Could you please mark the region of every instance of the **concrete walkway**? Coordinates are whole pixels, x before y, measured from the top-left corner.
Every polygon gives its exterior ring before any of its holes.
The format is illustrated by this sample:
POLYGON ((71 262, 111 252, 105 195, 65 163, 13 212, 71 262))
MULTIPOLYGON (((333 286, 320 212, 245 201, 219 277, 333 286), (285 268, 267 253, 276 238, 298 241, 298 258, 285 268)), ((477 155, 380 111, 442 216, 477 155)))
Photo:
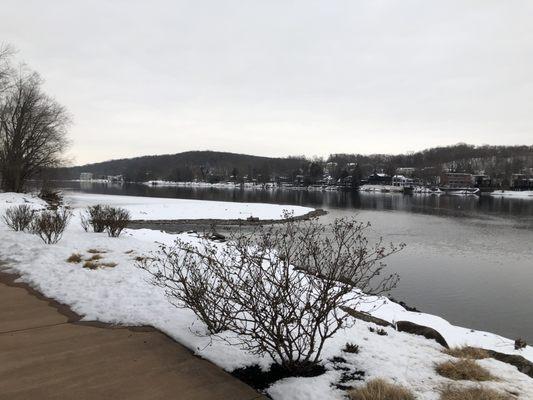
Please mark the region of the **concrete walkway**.
POLYGON ((265 398, 251 388, 214 365, 193 355, 189 350, 152 328, 114 328, 103 324, 78 322, 79 318, 66 307, 44 298, 24 285, 13 283, 13 276, 0 273, 0 399, 12 400, 23 399, 74 399, 78 400, 113 399, 143 400, 156 399, 201 399, 248 400, 265 398))

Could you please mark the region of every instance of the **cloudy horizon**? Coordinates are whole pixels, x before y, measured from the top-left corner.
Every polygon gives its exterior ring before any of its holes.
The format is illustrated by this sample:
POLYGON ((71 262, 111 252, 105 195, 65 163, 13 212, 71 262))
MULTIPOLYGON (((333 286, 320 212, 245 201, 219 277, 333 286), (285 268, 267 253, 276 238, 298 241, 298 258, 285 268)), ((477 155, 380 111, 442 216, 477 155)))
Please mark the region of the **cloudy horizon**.
POLYGON ((533 77, 533 28, 529 22, 533 4, 525 1, 401 1, 167 1, 95 1, 83 3, 54 0, 46 2, 4 0, 0 40, 17 48, 16 60, 23 61, 44 76, 46 90, 68 109, 72 117, 70 157, 75 165, 144 155, 175 153, 192 150, 213 150, 269 156, 308 155, 326 156, 331 153, 399 153, 461 142, 496 145, 533 144, 533 77))

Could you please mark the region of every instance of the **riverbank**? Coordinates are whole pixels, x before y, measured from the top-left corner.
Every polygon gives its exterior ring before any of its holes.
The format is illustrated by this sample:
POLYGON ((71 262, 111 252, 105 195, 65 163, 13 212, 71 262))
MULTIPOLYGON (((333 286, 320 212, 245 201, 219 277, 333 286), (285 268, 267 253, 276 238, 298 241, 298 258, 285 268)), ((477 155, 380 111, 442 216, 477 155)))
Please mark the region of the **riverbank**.
MULTIPOLYGON (((75 216, 71 222, 61 242, 54 246, 44 245, 35 235, 10 231, 4 226, 0 227, 1 236, 0 251, 8 257, 8 266, 11 271, 20 274, 22 280, 45 295, 69 306, 84 319, 127 326, 149 325, 164 332, 202 357, 211 361, 228 371, 256 365, 266 368, 273 362, 267 357, 259 357, 229 345, 222 334, 220 338, 205 336, 205 328, 190 310, 176 308, 171 305, 162 290, 151 285, 146 272, 135 267, 135 259, 144 256, 157 248, 157 243, 172 244, 176 237, 195 244, 198 236, 188 234, 175 235, 146 229, 127 230, 121 238, 110 238, 105 234, 85 233, 75 216), (85 269, 78 263, 70 263, 66 260, 74 253, 80 254, 84 260, 93 256, 95 250, 102 258, 102 262, 117 264, 109 268, 85 269)), ((437 342, 396 330, 392 327, 384 327, 385 334, 378 334, 374 323, 358 320, 354 325, 338 333, 325 344, 323 363, 326 373, 314 378, 288 378, 274 383, 265 391, 276 400, 295 399, 342 399, 346 392, 338 386, 342 380, 345 386, 357 386, 372 378, 381 377, 406 385, 422 399, 435 400, 439 398, 439 389, 448 384, 468 386, 466 382, 453 382, 435 373, 435 363, 454 359, 442 352, 443 348, 437 342), (361 348, 357 354, 342 351, 347 342, 356 344, 361 348), (356 371, 365 373, 357 376, 356 371)), ((514 350, 514 341, 494 334, 454 326, 441 318, 423 313, 411 312, 384 298, 367 298, 365 302, 353 305, 360 311, 365 311, 392 324, 401 321, 410 321, 436 329, 450 346, 470 345, 533 359, 533 349, 529 346, 522 350, 514 350)), ((507 392, 514 391, 525 399, 533 395, 533 380, 512 366, 493 359, 486 359, 479 362, 500 377, 500 381, 487 383, 490 387, 507 392)), ((19 198, 19 203, 26 202, 40 206, 39 200, 27 196, 19 198)), ((1 204, 2 208, 16 203, 14 195, 11 203, 1 204)))

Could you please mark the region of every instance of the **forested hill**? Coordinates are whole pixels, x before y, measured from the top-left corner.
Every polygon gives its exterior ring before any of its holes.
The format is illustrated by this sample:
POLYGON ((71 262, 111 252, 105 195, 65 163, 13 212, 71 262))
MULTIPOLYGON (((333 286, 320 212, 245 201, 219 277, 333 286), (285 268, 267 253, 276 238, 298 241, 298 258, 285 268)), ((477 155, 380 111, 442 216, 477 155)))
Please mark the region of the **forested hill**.
POLYGON ((292 179, 298 174, 317 177, 322 174, 328 162, 334 163, 334 167, 329 166, 328 171, 332 176, 341 175, 355 163, 362 177, 377 170, 392 173, 399 167, 411 167, 419 169, 431 169, 435 175, 444 169, 457 172, 478 173, 482 172, 495 177, 507 178, 513 173, 524 173, 531 174, 533 170, 533 146, 476 146, 465 144, 458 144, 452 146, 432 148, 408 154, 386 155, 381 154, 367 155, 342 153, 330 155, 327 159, 307 159, 303 157, 272 158, 225 152, 205 151, 192 151, 167 155, 147 156, 115 160, 75 167, 56 169, 54 173, 54 179, 78 179, 81 172, 92 172, 96 177, 107 175, 123 175, 127 181, 145 181, 155 179, 178 181, 188 181, 194 179, 209 181, 252 178, 262 181, 267 181, 274 177, 284 176, 292 179))
POLYGON ((123 175, 126 180, 140 182, 155 179, 161 179, 175 181, 188 181, 196 178, 201 180, 224 178, 235 175, 239 178, 246 176, 263 176, 267 178, 273 174, 280 174, 305 168, 307 161, 302 157, 273 158, 225 152, 205 151, 191 151, 182 153, 139 157, 126 159, 121 159, 67 168, 55 169, 54 178, 59 179, 78 179, 81 172, 89 172, 95 175, 123 175))

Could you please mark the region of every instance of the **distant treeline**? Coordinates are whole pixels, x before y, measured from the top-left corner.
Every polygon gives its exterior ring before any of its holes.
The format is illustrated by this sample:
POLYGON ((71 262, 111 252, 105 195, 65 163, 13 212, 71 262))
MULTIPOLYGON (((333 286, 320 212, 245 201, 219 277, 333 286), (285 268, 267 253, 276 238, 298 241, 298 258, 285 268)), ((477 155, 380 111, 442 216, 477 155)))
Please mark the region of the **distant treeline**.
POLYGON ((111 175, 122 175, 126 181, 144 182, 150 180, 191 181, 195 179, 210 182, 233 180, 254 180, 261 182, 282 179, 289 181, 301 178, 310 183, 322 179, 325 174, 337 179, 352 175, 359 179, 375 172, 382 172, 392 175, 399 168, 416 168, 415 175, 428 180, 433 176, 437 176, 444 170, 456 172, 483 173, 505 181, 514 173, 531 173, 533 166, 533 146, 476 146, 465 144, 459 144, 451 146, 433 148, 413 153, 394 155, 375 154, 371 155, 351 154, 332 154, 327 159, 317 158, 310 159, 303 156, 274 158, 224 152, 204 151, 192 151, 169 155, 147 156, 109 161, 67 168, 54 169, 49 176, 53 179, 78 179, 82 172, 90 172, 96 177, 111 175))

